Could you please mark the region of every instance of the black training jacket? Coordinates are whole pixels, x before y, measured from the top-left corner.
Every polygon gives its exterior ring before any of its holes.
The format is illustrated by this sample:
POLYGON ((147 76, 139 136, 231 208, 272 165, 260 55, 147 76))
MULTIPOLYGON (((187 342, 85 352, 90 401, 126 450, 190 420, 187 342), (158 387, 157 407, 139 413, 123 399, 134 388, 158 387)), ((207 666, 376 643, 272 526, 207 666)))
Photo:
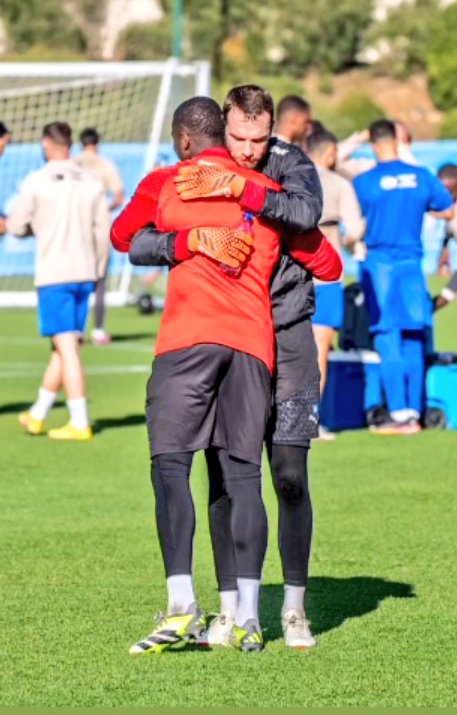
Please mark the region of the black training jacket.
MULTIPOLYGON (((320 219, 322 208, 322 192, 320 182, 314 165, 308 157, 297 147, 272 137, 267 155, 259 170, 283 187, 281 192, 267 190, 266 198, 259 216, 276 224, 280 233, 287 231, 301 233, 315 227, 320 219)), ((312 315, 314 311, 314 289, 310 273, 305 270, 290 257, 283 242, 282 254, 271 283, 271 292, 273 316, 276 330, 283 329, 312 315)), ((161 233, 156 231, 152 225, 137 232, 132 242, 129 254, 130 260, 134 265, 172 265, 176 263, 174 255, 174 243, 175 233, 161 233)))

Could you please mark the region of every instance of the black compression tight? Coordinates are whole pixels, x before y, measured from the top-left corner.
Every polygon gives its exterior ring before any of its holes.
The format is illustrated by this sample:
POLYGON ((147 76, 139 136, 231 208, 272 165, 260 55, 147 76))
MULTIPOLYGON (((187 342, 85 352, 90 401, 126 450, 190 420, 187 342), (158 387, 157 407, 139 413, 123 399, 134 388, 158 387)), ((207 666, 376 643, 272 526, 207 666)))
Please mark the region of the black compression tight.
MULTIPOLYGON (((231 507, 228 516, 228 530, 225 534, 226 541, 230 543, 232 550, 232 564, 236 590, 236 577, 260 579, 267 543, 267 518, 261 495, 261 475, 259 466, 232 457, 224 450, 218 449, 217 460, 221 467, 231 507)), ((192 566, 192 545, 195 526, 195 511, 189 485, 189 478, 193 455, 189 452, 175 454, 159 455, 152 458, 152 480, 156 497, 156 515, 159 538, 167 577, 180 574, 190 574, 192 566)))
MULTIPOLYGON (((267 444, 268 452, 275 490, 278 498, 278 537, 284 580, 288 585, 305 586, 307 582, 312 530, 312 508, 309 491, 307 465, 308 447, 267 444)), ((231 499, 224 486, 222 471, 216 450, 210 449, 206 451, 210 484, 209 499, 209 521, 219 591, 236 590, 236 572, 234 546, 229 538, 231 518, 231 499)))
POLYGON ((313 521, 312 505, 309 491, 307 461, 309 449, 305 447, 285 445, 267 445, 268 453, 275 491, 278 499, 278 541, 283 572, 284 582, 289 585, 300 586, 306 586, 308 578, 308 573, 313 521))
POLYGON ((192 574, 192 547, 195 528, 195 513, 193 500, 190 489, 189 479, 193 456, 193 452, 181 452, 181 453, 157 455, 152 458, 151 478, 155 494, 157 530, 167 577, 184 574, 192 574))

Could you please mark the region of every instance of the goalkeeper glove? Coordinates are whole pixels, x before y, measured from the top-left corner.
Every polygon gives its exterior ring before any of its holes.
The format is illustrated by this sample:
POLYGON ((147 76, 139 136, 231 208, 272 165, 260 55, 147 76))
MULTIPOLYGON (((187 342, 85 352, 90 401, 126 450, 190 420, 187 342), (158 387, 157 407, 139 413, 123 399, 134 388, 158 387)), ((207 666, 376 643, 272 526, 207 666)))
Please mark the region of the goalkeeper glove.
POLYGON ((234 268, 238 268, 244 265, 251 253, 254 240, 253 236, 245 232, 238 228, 233 229, 221 227, 205 227, 191 229, 188 234, 187 243, 189 251, 201 253, 224 265, 234 268))
POLYGON ((246 179, 235 172, 225 168, 219 165, 201 161, 197 164, 191 164, 180 166, 177 175, 174 179, 177 192, 183 200, 187 200, 221 196, 239 198, 243 192, 246 184, 246 179))

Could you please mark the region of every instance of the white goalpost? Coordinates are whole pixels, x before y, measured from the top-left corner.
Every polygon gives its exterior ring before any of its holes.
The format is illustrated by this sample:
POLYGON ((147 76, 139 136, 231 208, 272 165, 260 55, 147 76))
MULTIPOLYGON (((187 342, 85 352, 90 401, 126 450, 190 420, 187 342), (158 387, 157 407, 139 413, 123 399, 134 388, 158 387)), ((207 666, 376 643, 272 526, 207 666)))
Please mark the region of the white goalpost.
MULTIPOLYGON (((139 180, 155 166, 174 162, 170 133, 172 112, 182 101, 193 96, 210 94, 210 64, 203 61, 188 63, 171 58, 164 62, 146 62, 20 63, 0 63, 0 119, 12 133, 12 141, 0 159, 0 211, 7 214, 9 204, 25 176, 42 165, 40 142, 43 125, 53 121, 66 121, 71 125, 74 135, 73 155, 79 154, 78 135, 84 127, 96 127, 102 138, 100 153, 115 161, 124 182, 126 196, 130 197, 139 180)), ((17 239, 7 234, 0 241, 0 307, 33 306, 36 300, 33 284, 35 241, 17 239)), ((107 303, 113 305, 128 303, 132 278, 132 268, 125 256, 113 253, 110 263, 107 303)))

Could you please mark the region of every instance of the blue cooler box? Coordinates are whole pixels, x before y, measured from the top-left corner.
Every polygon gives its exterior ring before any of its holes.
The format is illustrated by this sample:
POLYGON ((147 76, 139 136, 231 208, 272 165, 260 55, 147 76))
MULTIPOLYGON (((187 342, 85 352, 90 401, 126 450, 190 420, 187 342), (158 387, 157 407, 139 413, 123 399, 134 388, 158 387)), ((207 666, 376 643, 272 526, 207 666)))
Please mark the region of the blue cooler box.
POLYGON ((433 408, 441 410, 444 414, 446 419, 446 426, 451 429, 457 429, 457 364, 449 365, 436 365, 429 368, 426 377, 426 396, 427 408, 433 408))
POLYGON ((332 431, 339 431, 351 429, 366 428, 366 421, 365 414, 366 410, 383 402, 381 386, 380 369, 380 360, 377 352, 366 350, 351 350, 349 351, 334 351, 330 353, 329 358, 327 381, 321 401, 320 414, 320 423, 332 431))

